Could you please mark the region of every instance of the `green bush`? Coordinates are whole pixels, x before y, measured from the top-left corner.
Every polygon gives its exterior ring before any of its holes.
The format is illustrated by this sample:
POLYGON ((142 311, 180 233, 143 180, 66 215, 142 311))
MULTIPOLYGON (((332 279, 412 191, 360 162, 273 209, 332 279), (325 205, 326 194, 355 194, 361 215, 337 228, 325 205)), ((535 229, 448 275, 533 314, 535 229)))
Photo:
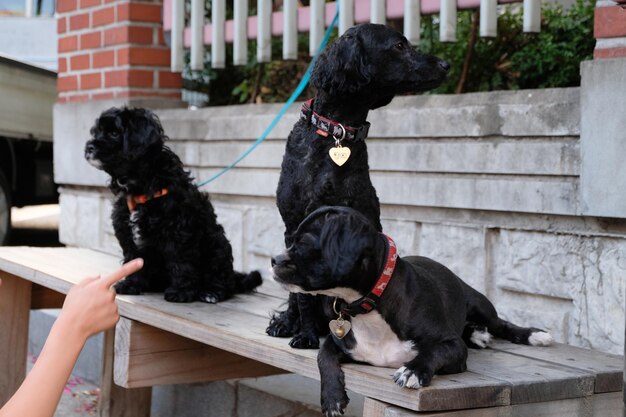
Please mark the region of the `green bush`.
MULTIPOLYGON (((477 38, 473 46, 464 81, 460 83, 472 30, 476 30, 478 22, 471 23, 479 17, 477 11, 462 11, 458 13, 457 42, 443 43, 438 40, 439 27, 437 16, 423 16, 422 21, 422 31, 419 49, 448 60, 451 64, 451 70, 447 81, 433 93, 445 93, 538 88, 565 87, 580 85, 579 65, 581 61, 592 58, 594 46, 593 27, 594 0, 579 0, 566 11, 560 5, 544 4, 542 11, 541 32, 536 34, 522 33, 522 6, 515 4, 501 7, 498 19, 498 36, 494 38, 477 38)), ((258 65, 256 61, 256 42, 249 42, 249 64, 240 68, 228 64, 226 69, 211 69, 208 61, 204 72, 192 74, 187 71, 185 87, 207 92, 210 96, 209 105, 219 105, 252 102, 285 102, 304 74, 310 60, 307 53, 301 52, 297 61, 281 61, 282 43, 280 39, 273 39, 272 49, 274 62, 258 65)), ((299 51, 308 51, 308 35, 300 34, 299 39, 299 51)), ((310 86, 299 98, 303 99, 314 94, 310 86)), ((389 22, 392 26, 401 27, 401 22, 389 22)), ((227 56, 227 62, 232 62, 232 56, 227 56)), ((231 48, 227 48, 228 54, 232 54, 231 48)))

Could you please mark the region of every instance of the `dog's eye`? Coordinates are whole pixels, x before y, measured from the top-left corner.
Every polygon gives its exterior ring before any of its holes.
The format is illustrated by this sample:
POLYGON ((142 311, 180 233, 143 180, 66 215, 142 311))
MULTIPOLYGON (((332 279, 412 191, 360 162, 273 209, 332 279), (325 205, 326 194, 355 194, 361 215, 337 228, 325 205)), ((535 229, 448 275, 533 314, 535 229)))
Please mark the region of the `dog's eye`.
POLYGON ((405 44, 403 42, 399 42, 395 44, 393 48, 396 50, 401 51, 405 49, 405 44))
POLYGON ((115 131, 111 131, 109 134, 110 137, 114 139, 117 139, 119 136, 119 132, 115 131))

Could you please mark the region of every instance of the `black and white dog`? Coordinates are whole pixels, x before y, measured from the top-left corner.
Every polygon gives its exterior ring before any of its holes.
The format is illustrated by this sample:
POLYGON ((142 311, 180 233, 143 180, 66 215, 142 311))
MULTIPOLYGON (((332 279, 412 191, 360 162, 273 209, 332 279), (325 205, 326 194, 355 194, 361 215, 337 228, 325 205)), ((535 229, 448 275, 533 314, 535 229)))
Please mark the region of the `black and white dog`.
POLYGON ((199 191, 177 155, 163 144, 167 138, 156 115, 147 109, 112 108, 102 113, 91 130, 92 139, 87 142, 84 155, 91 165, 108 173, 111 177, 109 187, 115 196, 112 218, 115 234, 122 248, 125 262, 138 257, 144 258, 144 268, 116 284, 115 288, 118 294, 139 294, 143 292, 164 292, 164 299, 173 302, 190 302, 198 300, 213 303, 224 300, 237 293, 250 291, 263 282, 257 270, 246 275, 233 270, 232 248, 216 218, 213 207, 206 194, 199 191))
POLYGON ((434 374, 460 373, 466 370, 467 347, 486 348, 492 335, 515 343, 533 345, 550 345, 552 336, 541 329, 519 327, 498 317, 496 310, 487 298, 466 284, 446 267, 428 258, 415 256, 399 258, 392 240, 380 232, 360 212, 344 207, 323 207, 310 214, 299 226, 293 237, 293 242, 286 252, 272 259, 274 279, 292 292, 330 296, 324 312, 332 334, 324 342, 318 355, 318 364, 321 377, 321 406, 326 416, 338 416, 349 402, 345 391, 344 376, 339 364, 349 361, 364 362, 378 366, 399 368, 392 377, 402 387, 417 388, 429 385, 434 374))
MULTIPOLYGON (((288 137, 277 192, 277 205, 285 226, 285 242, 287 247, 291 245, 297 225, 311 212, 324 205, 338 205, 357 208, 381 231, 379 201, 370 179, 366 139, 370 124, 366 121, 369 111, 387 105, 397 94, 422 92, 438 87, 445 79, 450 64, 434 56, 417 52, 402 34, 384 25, 364 24, 349 29, 323 52, 315 66, 311 80, 317 90, 316 97, 303 105, 301 116, 288 137)), ((315 310, 320 301, 303 294, 290 294, 288 308, 273 317, 267 329, 268 335, 280 337, 293 336, 290 345, 296 348, 317 348, 319 344, 318 336, 326 331, 315 327, 315 310)))

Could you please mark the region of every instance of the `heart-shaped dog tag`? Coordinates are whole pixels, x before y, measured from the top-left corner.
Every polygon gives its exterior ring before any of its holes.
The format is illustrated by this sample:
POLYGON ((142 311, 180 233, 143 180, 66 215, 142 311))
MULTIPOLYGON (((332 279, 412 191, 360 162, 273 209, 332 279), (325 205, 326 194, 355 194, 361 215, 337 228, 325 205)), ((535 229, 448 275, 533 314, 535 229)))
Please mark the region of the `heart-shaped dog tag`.
POLYGON ((351 323, 348 321, 341 319, 335 320, 331 320, 329 323, 329 328, 333 335, 340 339, 341 339, 347 335, 351 329, 351 323))
POLYGON ((333 147, 329 149, 329 154, 334 163, 338 165, 338 166, 342 166, 349 159, 351 152, 349 148, 345 147, 333 147))

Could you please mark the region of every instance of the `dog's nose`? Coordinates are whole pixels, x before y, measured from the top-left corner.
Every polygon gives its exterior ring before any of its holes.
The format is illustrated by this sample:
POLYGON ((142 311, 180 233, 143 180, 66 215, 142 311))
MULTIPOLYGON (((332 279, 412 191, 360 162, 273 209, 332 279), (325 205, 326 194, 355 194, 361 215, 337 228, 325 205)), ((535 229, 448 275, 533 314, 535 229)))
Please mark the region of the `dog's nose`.
POLYGON ((444 60, 440 60, 438 64, 445 72, 448 72, 450 68, 450 64, 446 61, 444 60))
POLYGON ((271 263, 272 267, 273 267, 279 264, 284 264, 289 262, 290 258, 288 254, 287 253, 283 253, 271 258, 271 263))

